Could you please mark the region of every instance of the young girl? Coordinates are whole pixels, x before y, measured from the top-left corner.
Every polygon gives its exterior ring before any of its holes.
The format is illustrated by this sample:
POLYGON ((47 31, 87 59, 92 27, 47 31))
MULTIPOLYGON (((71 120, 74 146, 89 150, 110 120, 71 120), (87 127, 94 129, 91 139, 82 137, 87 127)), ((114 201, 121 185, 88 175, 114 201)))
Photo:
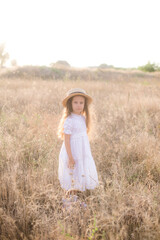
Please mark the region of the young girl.
POLYGON ((62 103, 64 107, 63 114, 59 125, 58 132, 58 137, 64 140, 61 148, 59 156, 59 160, 58 177, 62 188, 68 192, 67 190, 72 191, 74 194, 77 190, 79 192, 83 192, 87 189, 93 189, 99 185, 96 167, 94 160, 92 156, 89 142, 87 133, 89 132, 90 128, 90 115, 88 106, 92 101, 92 99, 83 89, 77 88, 68 91, 65 98, 63 99, 62 103))

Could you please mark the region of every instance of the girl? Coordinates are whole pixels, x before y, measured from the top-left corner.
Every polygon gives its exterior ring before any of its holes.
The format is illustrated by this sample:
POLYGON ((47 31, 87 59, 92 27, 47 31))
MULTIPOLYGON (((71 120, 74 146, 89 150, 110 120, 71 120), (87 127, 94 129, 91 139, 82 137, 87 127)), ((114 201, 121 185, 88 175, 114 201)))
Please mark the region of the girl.
POLYGON ((99 185, 96 167, 94 160, 92 156, 89 142, 87 133, 89 132, 90 128, 90 115, 88 106, 92 101, 92 99, 83 89, 77 88, 68 91, 65 98, 63 99, 62 103, 64 107, 63 114, 59 125, 58 132, 58 137, 64 140, 61 148, 59 156, 59 160, 58 177, 62 188, 68 192, 72 192, 73 194, 76 192, 83 192, 88 189, 93 189, 99 185))

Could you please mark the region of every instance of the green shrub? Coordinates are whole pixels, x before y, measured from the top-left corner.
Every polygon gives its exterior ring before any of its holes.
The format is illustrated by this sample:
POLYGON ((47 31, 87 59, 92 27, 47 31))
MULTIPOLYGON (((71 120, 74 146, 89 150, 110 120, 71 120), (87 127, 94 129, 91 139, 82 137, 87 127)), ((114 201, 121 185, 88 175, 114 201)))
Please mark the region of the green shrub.
POLYGON ((158 64, 152 63, 152 65, 149 61, 147 64, 143 66, 139 66, 138 69, 146 72, 151 72, 160 71, 160 66, 156 65, 158 64))

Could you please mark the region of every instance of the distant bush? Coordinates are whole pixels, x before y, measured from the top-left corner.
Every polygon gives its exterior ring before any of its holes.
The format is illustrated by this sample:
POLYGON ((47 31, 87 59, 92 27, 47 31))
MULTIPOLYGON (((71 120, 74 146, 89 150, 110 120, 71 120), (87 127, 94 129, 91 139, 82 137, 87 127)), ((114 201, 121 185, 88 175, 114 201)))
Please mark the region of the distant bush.
POLYGON ((12 60, 11 61, 11 66, 15 67, 18 66, 17 62, 18 61, 14 59, 12 60))
POLYGON ((67 61, 61 60, 60 60, 55 63, 51 63, 50 66, 53 67, 60 67, 65 68, 63 67, 67 68, 71 66, 70 65, 67 61))
POLYGON ((147 64, 143 66, 139 66, 138 69, 142 71, 149 72, 151 72, 160 71, 160 66, 156 65, 158 64, 152 63, 152 65, 149 61, 147 64))
POLYGON ((113 68, 115 66, 111 65, 108 65, 104 63, 100 65, 99 66, 98 68, 104 69, 109 68, 113 68))

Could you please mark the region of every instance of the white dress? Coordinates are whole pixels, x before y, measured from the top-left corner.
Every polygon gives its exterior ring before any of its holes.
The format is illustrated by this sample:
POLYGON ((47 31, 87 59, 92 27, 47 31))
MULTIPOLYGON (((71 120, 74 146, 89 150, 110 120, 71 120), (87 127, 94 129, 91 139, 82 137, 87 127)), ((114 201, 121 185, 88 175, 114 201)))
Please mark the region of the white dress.
POLYGON ((70 139, 70 143, 72 155, 75 162, 74 169, 68 168, 68 153, 67 155, 64 140, 60 151, 59 158, 58 177, 62 188, 66 190, 72 189, 76 189, 81 191, 85 191, 87 189, 93 189, 99 185, 97 172, 95 163, 93 158, 91 152, 87 131, 85 118, 83 115, 79 115, 72 112, 64 121, 64 133, 71 134, 70 139))

